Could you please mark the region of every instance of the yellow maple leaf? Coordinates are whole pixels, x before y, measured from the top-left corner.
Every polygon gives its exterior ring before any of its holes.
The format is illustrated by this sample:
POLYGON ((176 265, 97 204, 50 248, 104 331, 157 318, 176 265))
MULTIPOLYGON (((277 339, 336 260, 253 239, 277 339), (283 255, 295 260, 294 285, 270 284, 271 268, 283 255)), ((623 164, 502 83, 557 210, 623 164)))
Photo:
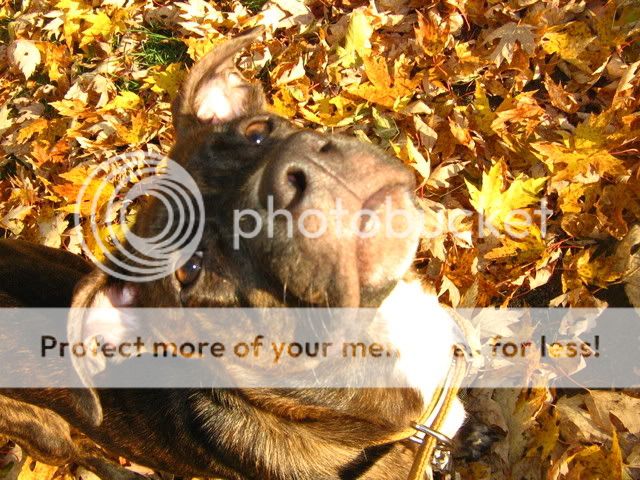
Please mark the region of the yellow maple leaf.
POLYGON ((49 124, 48 120, 43 118, 38 118, 22 128, 19 132, 16 138, 19 144, 31 138, 35 134, 41 133, 46 130, 49 124))
POLYGON ((507 96, 495 113, 496 117, 491 125, 491 129, 502 136, 509 132, 514 133, 514 129, 520 130, 526 136, 530 136, 543 119, 545 115, 545 111, 534 97, 535 91, 523 92, 512 98, 507 96))
POLYGON ((272 99, 273 105, 269 106, 270 111, 281 116, 290 118, 294 116, 297 111, 296 107, 297 103, 293 97, 291 92, 288 86, 281 86, 278 91, 273 94, 272 99))
POLYGON ((151 90, 157 93, 167 93, 171 99, 175 98, 179 88, 186 74, 186 72, 181 63, 171 63, 163 69, 160 67, 153 67, 150 71, 149 76, 144 79, 145 83, 150 86, 151 90))
POLYGON ((187 38, 182 41, 188 46, 187 53, 192 60, 197 61, 206 55, 213 48, 214 44, 210 39, 206 38, 187 38))
POLYGON ((81 35, 80 46, 81 48, 98 40, 108 40, 116 30, 116 26, 111 23, 111 18, 102 11, 97 12, 99 13, 92 13, 83 16, 83 19, 89 23, 90 27, 84 30, 81 35))
POLYGON ((621 77, 616 90, 612 104, 614 108, 622 108, 625 104, 625 99, 630 100, 633 98, 634 84, 637 80, 639 74, 640 60, 628 66, 628 67, 621 77))
MULTIPOLYGON (((340 95, 329 97, 319 94, 314 94, 314 104, 306 106, 299 105, 299 110, 304 118, 317 124, 326 126, 337 127, 353 124, 354 120, 358 114, 358 110, 352 101, 340 95)), ((295 90, 289 92, 293 95, 295 90)))
POLYGON ((475 143, 471 136, 471 133, 468 127, 468 120, 463 116, 459 110, 454 110, 453 115, 447 119, 448 121, 451 133, 457 142, 473 150, 475 147, 475 143))
POLYGON ((593 183, 603 176, 615 177, 627 174, 628 170, 622 160, 614 156, 608 151, 607 144, 611 135, 608 131, 611 119, 610 113, 604 112, 598 115, 592 115, 585 121, 578 125, 572 135, 567 135, 563 143, 547 142, 538 142, 531 145, 552 173, 554 182, 571 181, 577 181, 585 183, 593 183))
POLYGON ((599 148, 605 145, 608 136, 605 130, 608 126, 611 120, 611 115, 606 111, 598 115, 591 115, 583 122, 578 125, 575 130, 573 136, 570 140, 568 146, 572 146, 578 149, 585 148, 599 148))
POLYGON ((637 1, 631 0, 626 1, 612 2, 606 2, 596 7, 593 11, 593 21, 589 24, 593 28, 598 41, 606 47, 616 47, 624 42, 629 35, 638 32, 638 26, 637 22, 640 17, 640 9, 637 1))
POLYGON ((182 39, 182 41, 188 46, 187 53, 192 60, 197 61, 203 57, 225 38, 218 32, 214 31, 213 35, 209 34, 203 38, 197 38, 193 37, 182 39))
POLYGON ((558 419, 558 415, 555 409, 551 409, 541 414, 538 420, 540 427, 536 429, 535 433, 530 444, 526 454, 527 457, 538 457, 544 459, 548 458, 555 448, 559 440, 560 428, 560 422, 558 419))
POLYGON ((66 99, 64 100, 50 102, 50 105, 58 111, 62 116, 73 117, 77 117, 85 112, 86 106, 82 100, 78 99, 66 99))
POLYGON ((144 111, 139 111, 131 116, 131 121, 130 125, 118 124, 114 125, 120 141, 114 142, 117 144, 132 146, 136 146, 146 142, 153 136, 157 129, 159 124, 159 120, 148 114, 144 111))
POLYGON ((566 91, 562 85, 554 83, 550 76, 545 74, 545 82, 544 80, 545 87, 549 95, 549 98, 553 106, 560 109, 565 112, 570 113, 574 113, 581 107, 576 99, 576 96, 566 91))
POLYGON ((381 56, 366 56, 362 58, 365 71, 370 82, 374 85, 380 88, 388 88, 392 86, 392 81, 385 58, 381 56))
POLYGON ((53 191, 67 200, 69 204, 60 208, 59 210, 70 213, 75 213, 78 211, 83 216, 89 216, 92 214, 99 214, 104 204, 113 198, 114 192, 114 187, 106 182, 101 178, 95 177, 86 186, 85 184, 89 175, 89 167, 85 165, 79 165, 67 172, 60 174, 60 177, 68 182, 52 186, 53 191), (82 198, 78 198, 82 190, 83 192, 82 198))
POLYGON ((133 92, 127 91, 121 91, 114 99, 105 105, 102 109, 103 111, 107 111, 115 109, 131 110, 137 108, 141 104, 141 100, 139 96, 133 92))
POLYGON ((65 47, 61 45, 54 44, 50 42, 41 42, 38 46, 45 58, 43 63, 48 69, 47 74, 52 81, 57 81, 64 76, 63 70, 69 61, 65 47))
MULTIPOLYGON (((500 239, 501 245, 490 250, 483 256, 485 260, 503 260, 510 259, 511 262, 522 263, 534 261, 539 259, 546 246, 541 236, 538 231, 538 234, 528 235, 522 239, 514 239, 507 236, 500 239)), ((535 228, 532 230, 535 232, 535 228)))
POLYGON ((88 249, 99 262, 105 261, 107 258, 106 254, 111 252, 115 244, 126 242, 126 236, 131 225, 122 225, 118 223, 110 223, 106 225, 98 224, 97 226, 93 225, 89 222, 85 222, 83 229, 85 244, 88 249))
POLYGON ((18 236, 22 231, 24 227, 24 221, 27 216, 31 215, 34 205, 19 205, 8 211, 4 216, 0 218, 0 227, 11 232, 14 235, 18 236))
POLYGON ((90 8, 81 0, 60 0, 55 7, 64 12, 63 19, 63 35, 68 47, 72 47, 74 41, 78 33, 81 29, 82 23, 86 14, 90 13, 90 8))
POLYGON ((349 23, 347 29, 345 41, 345 46, 339 50, 340 56, 340 63, 345 67, 349 67, 354 65, 356 61, 356 54, 361 57, 365 56, 371 49, 371 44, 370 39, 374 30, 366 14, 364 9, 357 9, 352 12, 349 18, 349 23))
POLYGON ((548 177, 536 178, 529 178, 520 173, 508 186, 505 177, 507 169, 505 162, 501 160, 494 164, 489 171, 482 174, 482 184, 480 189, 465 180, 470 196, 470 202, 477 211, 484 216, 484 225, 490 224, 501 229, 505 228, 505 224, 515 229, 519 229, 519 211, 534 204, 540 200, 539 195, 546 183, 548 177))
POLYGON ((137 145, 141 143, 145 130, 143 112, 139 112, 132 116, 130 129, 129 127, 122 125, 116 125, 116 128, 118 135, 122 140, 124 144, 137 145))
POLYGON ((490 134, 495 133, 491 127, 492 123, 497 117, 497 116, 491 109, 484 84, 476 80, 476 86, 474 95, 475 99, 474 104, 474 116, 476 125, 482 133, 490 134))
POLYGON ((539 142, 532 145, 552 172, 554 181, 582 181, 588 183, 596 181, 602 176, 614 176, 623 175, 627 172, 623 161, 613 156, 607 150, 591 148, 573 149, 555 143, 539 142))
POLYGON ((560 460, 556 468, 561 471, 565 471, 570 473, 564 477, 570 480, 597 480, 601 479, 616 480, 621 480, 628 477, 623 477, 623 466, 622 455, 617 436, 616 430, 613 428, 612 433, 611 448, 608 448, 604 445, 578 445, 571 449, 568 449, 560 460))
POLYGON ((450 40, 449 30, 449 26, 447 22, 439 22, 430 16, 418 12, 418 25, 415 29, 416 42, 424 51, 427 55, 432 56, 442 53, 450 40))
POLYGON ((593 257, 595 248, 587 249, 571 254, 567 254, 564 263, 565 270, 574 270, 582 283, 587 286, 592 285, 594 286, 605 287, 611 283, 619 280, 624 273, 624 269, 619 269, 617 263, 610 257, 593 257))
MULTIPOLYGON (((565 215, 573 213, 580 213, 583 211, 586 201, 583 199, 588 196, 588 190, 594 187, 594 184, 587 184, 575 182, 569 184, 559 192, 558 202, 558 206, 565 215)), ((593 202, 590 201, 589 208, 592 206, 593 202)))
MULTIPOLYGON (((391 76, 389 72, 386 60, 382 57, 376 57, 364 56, 362 58, 365 70, 369 81, 364 83, 350 85, 345 88, 350 94, 355 95, 369 102, 381 105, 394 110, 399 110, 408 104, 408 103, 415 94, 416 90, 422 79, 422 74, 417 74, 412 78, 404 78, 400 75, 391 76)), ((396 63, 396 70, 401 70, 401 63, 396 63)))
POLYGON ((38 237, 38 243, 55 248, 60 248, 62 243, 62 235, 70 223, 65 218, 67 215, 63 212, 55 212, 53 208, 49 207, 46 207, 40 210, 37 221, 38 237))
POLYGON ((595 38, 587 25, 581 22, 572 22, 560 25, 551 29, 545 33, 542 39, 542 46, 545 51, 550 54, 556 53, 562 59, 570 63, 587 72, 591 73, 588 65, 584 57, 585 51, 587 47, 595 38))
POLYGON ((274 85, 278 87, 285 85, 292 84, 305 77, 306 74, 302 57, 299 57, 298 62, 281 62, 274 68, 270 75, 271 80, 274 85))

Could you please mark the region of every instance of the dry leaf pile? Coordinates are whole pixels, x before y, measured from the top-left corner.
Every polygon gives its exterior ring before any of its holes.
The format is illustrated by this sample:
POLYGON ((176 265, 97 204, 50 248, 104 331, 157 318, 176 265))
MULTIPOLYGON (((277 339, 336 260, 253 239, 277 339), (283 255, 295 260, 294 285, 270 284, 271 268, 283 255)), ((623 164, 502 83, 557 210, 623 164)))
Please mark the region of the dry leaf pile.
MULTIPOLYGON (((75 198, 90 168, 120 152, 139 150, 165 153, 172 142, 170 103, 189 66, 227 36, 259 24, 269 27, 265 36, 239 62, 246 76, 262 80, 274 111, 309 127, 349 133, 394 153, 416 170, 421 204, 427 214, 426 229, 442 228, 424 240, 417 267, 434 285, 443 302, 455 305, 506 305, 526 298, 530 290, 558 281, 551 303, 558 306, 602 306, 597 293, 614 284, 632 283, 627 293, 639 290, 637 249, 640 203, 640 3, 636 0, 345 0, 272 0, 258 10, 262 2, 130 0, 3 1, 0 11, 0 183, 0 226, 8 237, 21 237, 79 253, 88 211, 75 215, 75 198), (527 224, 513 220, 514 209, 534 220, 527 224), (545 216, 541 201, 551 213, 545 216)), ((475 393, 480 416, 506 434, 485 460, 464 466, 463 478, 558 478, 640 478, 639 399, 634 394, 595 392, 558 397, 555 391, 475 393)))

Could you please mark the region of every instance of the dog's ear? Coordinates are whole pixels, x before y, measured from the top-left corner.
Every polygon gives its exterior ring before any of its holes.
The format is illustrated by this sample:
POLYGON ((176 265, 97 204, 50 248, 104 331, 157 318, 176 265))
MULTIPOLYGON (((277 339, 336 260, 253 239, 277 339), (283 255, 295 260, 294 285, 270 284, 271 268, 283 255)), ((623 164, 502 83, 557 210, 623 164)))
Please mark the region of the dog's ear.
MULTIPOLYGON (((135 290, 131 287, 111 284, 109 277, 98 268, 80 280, 75 291, 67 324, 67 337, 70 344, 86 343, 88 339, 98 335, 102 336, 105 340, 116 344, 128 334, 128 321, 124 317, 119 309, 133 306, 135 290)), ((73 413, 81 419, 95 425, 101 424, 103 413, 99 398, 94 388, 92 379, 97 369, 95 362, 91 362, 91 356, 79 357, 72 354, 71 359, 75 371, 86 388, 82 389, 73 389, 73 413)))
POLYGON ((258 112, 263 109, 265 101, 261 87, 244 79, 235 66, 235 58, 241 50, 247 47, 264 31, 259 27, 223 43, 195 64, 189 73, 173 105, 172 111, 174 124, 178 137, 183 137, 192 129, 203 124, 225 123, 253 111, 258 112))
POLYGON ((67 333, 70 342, 83 342, 91 338, 98 336, 102 337, 103 341, 118 344, 126 338, 138 326, 134 318, 125 315, 123 310, 137 307, 137 291, 136 287, 120 282, 115 282, 106 274, 100 270, 96 269, 80 281, 76 289, 72 302, 72 318, 68 320, 67 333))
POLYGON ((137 289, 133 286, 125 284, 119 281, 114 281, 105 273, 97 268, 81 279, 76 286, 72 301, 72 308, 135 308, 137 289))

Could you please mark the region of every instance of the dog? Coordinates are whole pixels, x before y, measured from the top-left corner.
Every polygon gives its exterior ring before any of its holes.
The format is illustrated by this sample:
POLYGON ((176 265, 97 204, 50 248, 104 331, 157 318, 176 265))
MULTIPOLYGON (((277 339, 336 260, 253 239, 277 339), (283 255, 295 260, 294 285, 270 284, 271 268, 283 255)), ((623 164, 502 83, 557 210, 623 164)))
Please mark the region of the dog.
MULTIPOLYGON (((331 389, 270 390, 212 389, 17 389, 0 391, 0 435, 11 438, 37 460, 57 466, 75 461, 105 479, 127 480, 139 477, 106 458, 120 456, 155 470, 182 476, 216 476, 228 479, 406 479, 416 451, 416 444, 396 437, 420 417, 451 364, 450 356, 423 353, 454 340, 454 321, 423 288, 410 270, 419 240, 419 231, 404 238, 339 236, 335 225, 330 225, 322 237, 310 239, 297 232, 289 237, 277 224, 271 237, 262 232, 251 238, 242 238, 235 249, 232 212, 249 208, 263 213, 268 197, 276 207, 299 217, 306 208, 326 212, 339 196, 348 211, 363 209, 379 212, 384 201, 421 219, 414 204, 415 177, 400 161, 369 145, 350 138, 304 130, 268 112, 261 87, 244 79, 235 68, 235 57, 260 34, 253 31, 227 41, 194 65, 171 108, 177 138, 169 156, 190 172, 203 196, 206 213, 203 239, 196 253, 167 277, 148 282, 128 282, 106 273, 73 254, 15 240, 0 241, 0 300, 3 306, 124 308, 131 307, 332 307, 371 307, 386 311, 395 344, 402 353, 405 342, 425 344, 416 358, 403 358, 405 372, 413 388, 335 390, 331 389), (394 314, 417 316, 417 330, 394 332, 394 314)), ((133 229, 141 237, 154 235, 167 221, 167 211, 156 201, 142 204, 133 229)), ((456 398, 440 432, 452 439, 464 421, 463 404, 456 398)))

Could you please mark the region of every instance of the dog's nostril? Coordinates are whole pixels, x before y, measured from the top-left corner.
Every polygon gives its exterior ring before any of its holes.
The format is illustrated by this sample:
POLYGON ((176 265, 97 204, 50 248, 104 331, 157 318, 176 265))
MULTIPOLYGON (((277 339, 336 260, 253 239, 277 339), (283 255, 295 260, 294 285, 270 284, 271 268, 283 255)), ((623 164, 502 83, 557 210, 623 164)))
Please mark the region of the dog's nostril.
POLYGON ((331 140, 330 140, 323 144, 319 150, 320 153, 327 153, 333 150, 335 146, 331 140))
POLYGON ((269 201, 277 209, 292 209, 297 207, 307 193, 311 186, 309 183, 311 179, 302 167, 294 163, 288 162, 284 164, 276 163, 268 166, 262 178, 258 193, 261 204, 265 208, 269 209, 269 201))
POLYGON ((301 196, 304 192, 307 186, 307 181, 304 172, 298 169, 290 169, 287 173, 287 180, 289 184, 295 189, 297 197, 301 196))

